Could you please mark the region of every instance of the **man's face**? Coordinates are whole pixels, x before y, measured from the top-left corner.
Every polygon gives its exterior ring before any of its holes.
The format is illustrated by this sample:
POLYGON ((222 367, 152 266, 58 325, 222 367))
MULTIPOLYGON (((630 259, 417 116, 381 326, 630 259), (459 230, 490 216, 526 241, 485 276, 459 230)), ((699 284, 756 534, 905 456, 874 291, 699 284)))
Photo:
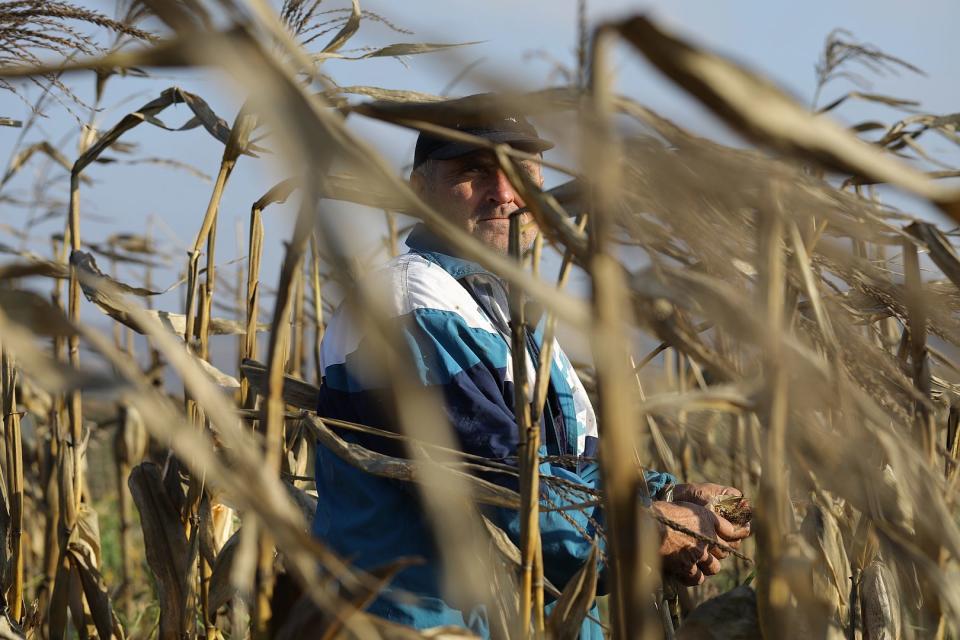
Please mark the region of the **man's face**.
MULTIPOLYGON (((411 184, 420 197, 487 246, 502 253, 507 253, 509 245, 509 214, 526 205, 500 168, 493 151, 481 150, 451 160, 432 160, 424 172, 415 172, 411 177, 411 184)), ((528 212, 521 215, 522 234, 521 243, 523 249, 529 248, 538 230, 528 212)), ((537 185, 542 185, 541 167, 538 162, 525 160, 520 163, 521 170, 525 171, 537 185)))

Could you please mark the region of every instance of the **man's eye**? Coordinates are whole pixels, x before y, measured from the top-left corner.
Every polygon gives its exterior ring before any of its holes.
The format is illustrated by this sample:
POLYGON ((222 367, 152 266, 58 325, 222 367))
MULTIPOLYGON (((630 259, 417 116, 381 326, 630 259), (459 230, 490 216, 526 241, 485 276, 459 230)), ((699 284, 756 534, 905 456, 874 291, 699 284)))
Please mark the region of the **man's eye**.
POLYGON ((489 166, 478 164, 465 165, 467 166, 463 170, 464 173, 468 173, 472 175, 479 176, 483 176, 493 172, 489 166))

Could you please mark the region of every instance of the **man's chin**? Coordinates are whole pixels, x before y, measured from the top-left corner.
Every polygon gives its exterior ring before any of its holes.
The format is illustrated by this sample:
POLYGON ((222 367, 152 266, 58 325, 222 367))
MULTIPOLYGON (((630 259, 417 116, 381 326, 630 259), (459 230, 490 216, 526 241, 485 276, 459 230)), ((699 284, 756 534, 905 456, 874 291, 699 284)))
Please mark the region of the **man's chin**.
POLYGON ((506 255, 509 251, 509 234, 497 233, 490 231, 485 231, 482 229, 477 229, 473 235, 484 245, 494 251, 506 255))

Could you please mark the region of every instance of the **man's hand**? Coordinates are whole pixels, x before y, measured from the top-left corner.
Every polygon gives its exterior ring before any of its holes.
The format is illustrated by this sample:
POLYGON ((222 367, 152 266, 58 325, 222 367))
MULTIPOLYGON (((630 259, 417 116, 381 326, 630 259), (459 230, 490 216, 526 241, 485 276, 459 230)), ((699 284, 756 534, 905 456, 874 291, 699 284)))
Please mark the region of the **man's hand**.
MULTIPOLYGON (((661 556, 664 570, 684 584, 694 586, 701 584, 707 576, 717 574, 720 569, 720 561, 728 553, 701 541, 664 525, 663 535, 659 552, 661 556)), ((657 502, 653 503, 652 509, 660 515, 708 539, 738 545, 740 540, 750 534, 749 527, 737 527, 704 506, 686 502, 657 502)))
MULTIPOLYGON (((716 513, 715 505, 718 501, 731 496, 742 497, 742 492, 737 488, 711 483, 690 483, 677 485, 673 491, 673 500, 679 502, 688 502, 704 507, 712 512, 716 513)), ((719 519, 728 524, 736 531, 735 537, 728 537, 724 532, 729 530, 725 526, 722 531, 718 531, 720 538, 735 550, 739 548, 741 539, 750 535, 750 528, 749 523, 744 526, 735 525, 718 514, 719 519)), ((717 558, 722 559, 726 557, 728 553, 715 547, 710 550, 717 558)), ((750 510, 749 502, 745 498, 739 508, 743 508, 743 504, 750 510)))
POLYGON ((737 488, 711 483, 690 483, 676 485, 673 490, 673 500, 676 502, 687 502, 707 507, 711 506, 718 498, 728 496, 742 496, 742 492, 737 488))

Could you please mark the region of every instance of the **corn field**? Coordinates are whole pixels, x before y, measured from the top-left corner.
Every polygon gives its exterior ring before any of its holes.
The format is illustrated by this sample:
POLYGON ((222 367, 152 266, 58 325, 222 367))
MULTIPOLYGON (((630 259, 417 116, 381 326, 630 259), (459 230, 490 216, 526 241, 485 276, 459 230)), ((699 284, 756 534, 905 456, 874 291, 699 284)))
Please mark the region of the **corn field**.
MULTIPOLYGON (((373 264, 399 252, 411 223, 421 221, 447 244, 509 284, 516 344, 531 323, 588 345, 590 357, 577 365, 599 414, 603 504, 611 593, 602 598, 602 624, 613 638, 960 638, 960 359, 960 263, 954 243, 960 218, 960 192, 949 179, 960 175, 925 149, 928 139, 960 145, 960 116, 911 112, 901 119, 844 126, 833 119, 850 100, 868 100, 900 108, 913 102, 853 90, 825 104, 803 105, 758 73, 674 35, 647 15, 579 28, 576 66, 561 85, 523 93, 502 77, 486 77, 488 93, 464 98, 334 82, 323 65, 377 57, 448 56, 464 43, 390 43, 353 52, 346 46, 366 22, 393 23, 352 0, 346 8, 308 0, 141 0, 113 19, 68 2, 0 1, 0 89, 20 95, 30 86, 63 105, 79 132, 79 153, 51 140, 19 146, 0 182, 0 372, 3 430, 0 464, 0 573, 3 638, 472 638, 459 629, 413 630, 363 611, 410 558, 365 573, 309 534, 317 500, 312 473, 317 445, 369 473, 409 482, 421 493, 448 577, 499 621, 496 638, 573 638, 594 602, 598 574, 589 562, 570 584, 548 584, 538 554, 535 516, 520 547, 481 514, 482 505, 506 506, 528 515, 552 508, 540 498, 537 455, 499 471, 520 478, 520 493, 485 481, 476 473, 496 463, 460 455, 440 397, 411 380, 409 356, 363 276, 373 264), (494 253, 420 199, 378 150, 347 125, 362 118, 492 150, 541 230, 532 252, 494 253), (85 196, 93 176, 110 184, 110 159, 148 127, 204 130, 220 165, 194 168, 182 157, 164 163, 212 176, 207 202, 197 202, 188 253, 171 256, 183 277, 166 289, 156 285, 155 269, 166 257, 144 220, 130 220, 128 232, 99 237, 85 196), (739 487, 753 501, 753 536, 719 576, 692 590, 661 579, 653 513, 637 500, 650 468, 739 487), (392 433, 316 415, 324 323, 346 290, 354 293, 367 333, 375 335, 400 421, 392 433), (616 90, 612 51, 625 46, 749 143, 734 148, 694 134, 616 90), (173 86, 109 123, 96 120, 103 90, 140 74, 204 67, 242 89, 230 122, 198 95, 173 86), (544 192, 517 166, 530 155, 451 128, 502 111, 532 117, 547 137, 575 151, 572 162, 542 159, 563 180, 544 192), (217 255, 223 199, 237 164, 269 163, 287 177, 253 202, 240 239, 245 260, 228 265, 217 255), (41 156, 70 196, 47 213, 63 227, 43 251, 17 243, 35 218, 3 189, 41 156), (376 256, 358 255, 343 238, 344 221, 332 200, 364 205, 386 231, 376 256), (410 456, 393 459, 342 439, 351 430, 401 439, 410 456), (938 224, 881 201, 883 189, 906 193, 940 211, 938 224), (295 211, 288 237, 270 239, 264 219, 283 202, 295 211), (214 365, 211 337, 236 338, 233 368, 214 365), (264 279, 264 245, 271 240, 285 246, 278 278, 264 279), (175 290, 183 308, 155 309, 154 297, 175 290), (95 79, 96 103, 87 105, 74 88, 95 79), (183 127, 165 124, 174 107, 190 115, 183 127), (567 286, 574 274, 588 284, 585 296, 567 286), (546 618, 537 603, 558 601, 546 618)), ((851 65, 912 73, 912 64, 838 31, 829 35, 817 69, 819 87, 838 87, 851 65)), ((518 365, 516 386, 535 400, 518 413, 518 429, 533 452, 549 376, 550 350, 545 348, 533 379, 518 365)), ((4 115, 0 136, 31 128, 45 104, 4 115)), ((157 166, 159 181, 193 179, 157 166)))

